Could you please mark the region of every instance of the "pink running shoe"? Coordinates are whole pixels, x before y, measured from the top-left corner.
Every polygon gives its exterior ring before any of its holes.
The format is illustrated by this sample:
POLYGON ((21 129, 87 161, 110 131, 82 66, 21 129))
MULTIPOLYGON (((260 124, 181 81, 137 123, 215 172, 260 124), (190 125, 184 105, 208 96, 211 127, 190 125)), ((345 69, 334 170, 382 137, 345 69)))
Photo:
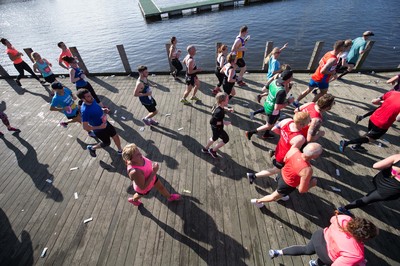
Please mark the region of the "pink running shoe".
POLYGON ((175 201, 179 201, 181 198, 182 197, 178 194, 171 194, 169 198, 168 199, 169 202, 175 201))
POLYGON ((134 201, 133 198, 128 198, 128 202, 134 205, 135 206, 140 207, 138 206, 142 205, 142 202, 140 200, 134 201))

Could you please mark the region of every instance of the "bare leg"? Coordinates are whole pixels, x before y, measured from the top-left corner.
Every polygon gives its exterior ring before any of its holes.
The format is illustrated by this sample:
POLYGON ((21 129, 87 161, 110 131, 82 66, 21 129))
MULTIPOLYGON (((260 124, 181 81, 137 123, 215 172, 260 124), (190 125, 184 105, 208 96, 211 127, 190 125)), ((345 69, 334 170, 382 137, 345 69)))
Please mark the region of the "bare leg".
POLYGON ((257 178, 262 177, 270 176, 274 174, 278 174, 280 171, 281 170, 275 167, 265 170, 263 170, 255 174, 255 175, 257 178))
POLYGON ((151 112, 144 118, 149 119, 155 116, 158 112, 158 110, 157 110, 153 112, 151 112))
POLYGON ((112 138, 114 142, 118 149, 118 151, 122 151, 122 149, 120 139, 118 134, 117 134, 112 137, 112 138))
POLYGON ((196 94, 200 86, 200 80, 196 77, 194 89, 192 96, 194 97, 196 94))
POLYGON ((187 85, 186 89, 183 96, 183 99, 186 99, 191 91, 192 89, 192 85, 187 85))
POLYGON ((276 201, 283 197, 284 196, 280 194, 276 191, 275 190, 272 194, 265 196, 262 198, 256 200, 257 203, 262 203, 276 201))
POLYGON ((160 181, 159 179, 154 185, 154 186, 160 193, 161 194, 168 199, 169 197, 170 199, 171 194, 167 191, 165 187, 160 181))
POLYGON ((214 151, 218 151, 221 147, 225 145, 226 144, 222 141, 218 142, 218 143, 213 149, 214 151))
POLYGON ((327 93, 327 89, 320 89, 320 92, 316 95, 315 96, 312 101, 313 102, 315 102, 321 97, 327 93))
POLYGON ((142 196, 137 193, 136 192, 133 196, 133 199, 134 201, 138 201, 142 196))
POLYGON ((296 101, 298 102, 300 101, 306 96, 313 90, 316 88, 309 87, 299 95, 296 101))
POLYGON ((247 66, 245 66, 241 68, 239 75, 239 80, 243 80, 244 73, 246 72, 247 66))
POLYGON ((207 151, 210 147, 215 141, 211 138, 210 138, 206 146, 205 145, 205 149, 207 149, 207 151))

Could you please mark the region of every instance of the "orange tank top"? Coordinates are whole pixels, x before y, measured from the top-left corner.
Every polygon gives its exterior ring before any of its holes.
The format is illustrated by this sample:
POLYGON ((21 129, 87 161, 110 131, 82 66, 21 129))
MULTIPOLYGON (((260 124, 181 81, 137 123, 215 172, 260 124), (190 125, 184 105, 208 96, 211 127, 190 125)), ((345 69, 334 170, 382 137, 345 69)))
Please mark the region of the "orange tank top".
POLYGON ((302 153, 298 150, 288 158, 285 158, 285 164, 283 168, 282 169, 282 176, 286 184, 292 187, 297 187, 300 183, 300 176, 298 173, 305 168, 310 167, 310 163, 305 161, 301 158, 302 153))
MULTIPOLYGON (((19 52, 13 47, 9 48, 7 48, 6 51, 6 53, 13 56, 17 56, 19 52)), ((23 60, 21 57, 16 58, 18 59, 13 60, 14 65, 15 64, 18 64, 24 61, 23 60)))
POLYGON ((337 56, 331 53, 331 51, 329 51, 323 56, 317 69, 315 72, 311 77, 314 81, 319 82, 323 80, 328 83, 331 75, 329 75, 321 73, 322 68, 324 67, 329 59, 333 58, 335 59, 335 63, 334 64, 329 70, 330 71, 334 71, 332 70, 336 69, 337 63, 337 56))

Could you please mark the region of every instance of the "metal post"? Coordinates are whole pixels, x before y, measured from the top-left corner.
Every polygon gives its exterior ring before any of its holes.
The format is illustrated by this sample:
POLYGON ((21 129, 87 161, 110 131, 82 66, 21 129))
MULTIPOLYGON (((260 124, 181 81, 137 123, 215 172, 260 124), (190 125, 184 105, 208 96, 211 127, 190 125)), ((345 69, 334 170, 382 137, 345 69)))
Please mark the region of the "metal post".
POLYGON ((120 56, 126 73, 131 74, 132 72, 125 50, 123 45, 121 44, 116 46, 120 56))
POLYGON ((89 72, 85 64, 78 51, 76 47, 69 47, 70 50, 73 56, 77 58, 79 62, 79 67, 87 74, 89 74, 89 72))
POLYGON ((273 48, 273 42, 269 41, 267 41, 266 44, 264 55, 263 63, 262 66, 262 70, 268 70, 268 61, 266 61, 267 56, 269 55, 273 48))
POLYGON ((368 41, 366 45, 365 51, 360 57, 356 64, 355 69, 359 70, 366 59, 375 42, 376 41, 368 41))
POLYGON ((317 68, 319 61, 321 51, 324 45, 324 42, 322 41, 317 41, 314 48, 309 64, 307 68, 308 70, 312 70, 313 71, 317 68))

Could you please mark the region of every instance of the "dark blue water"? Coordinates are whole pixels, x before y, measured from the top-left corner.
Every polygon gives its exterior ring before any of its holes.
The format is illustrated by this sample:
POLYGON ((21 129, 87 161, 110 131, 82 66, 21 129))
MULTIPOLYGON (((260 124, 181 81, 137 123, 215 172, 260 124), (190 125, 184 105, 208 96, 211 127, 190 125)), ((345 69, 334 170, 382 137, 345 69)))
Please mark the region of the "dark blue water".
MULTIPOLYGON (((400 64, 400 39, 399 35, 400 17, 398 13, 400 5, 398 0, 360 0, 348 1, 344 0, 332 1, 322 0, 316 1, 304 0, 280 1, 258 4, 220 11, 199 14, 149 23, 145 21, 139 9, 137 0, 106 1, 102 0, 73 0, 63 1, 43 0, 18 2, 0 0, 0 35, 9 39, 18 50, 30 47, 53 63, 55 72, 63 72, 56 62, 59 52, 57 42, 63 40, 68 46, 77 46, 90 71, 95 72, 124 71, 115 45, 123 43, 133 69, 140 64, 147 64, 151 70, 158 71, 168 70, 165 48, 165 44, 173 34, 179 39, 178 47, 184 50, 187 45, 194 44, 198 47, 197 64, 206 69, 213 69, 215 42, 222 42, 231 46, 242 24, 248 24, 251 38, 247 45, 246 60, 250 69, 260 69, 266 41, 273 41, 277 47, 289 41, 289 47, 281 54, 280 63, 289 63, 295 68, 306 68, 316 41, 325 41, 324 51, 329 50, 337 39, 356 38, 368 29, 374 31, 375 35, 372 39, 376 42, 364 66, 374 68, 394 68, 400 64)), ((13 74, 17 73, 4 53, 4 47, 0 46, 0 64, 13 74)), ((165 0, 154 0, 162 6, 191 1, 165 0)))

